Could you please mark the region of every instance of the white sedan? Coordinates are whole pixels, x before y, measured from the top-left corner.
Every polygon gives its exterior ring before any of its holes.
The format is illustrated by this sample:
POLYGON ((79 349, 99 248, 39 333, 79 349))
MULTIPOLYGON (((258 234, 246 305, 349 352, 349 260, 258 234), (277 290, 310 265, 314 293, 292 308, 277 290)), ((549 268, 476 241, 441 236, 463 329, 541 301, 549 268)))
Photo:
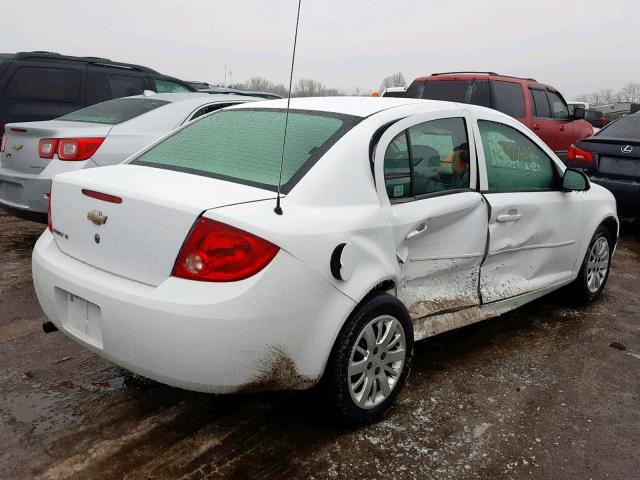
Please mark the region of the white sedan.
POLYGON ((144 150, 127 164, 60 175, 53 182, 49 229, 38 240, 33 255, 33 277, 38 298, 52 325, 87 348, 134 372, 177 387, 215 393, 308 388, 319 382, 336 417, 357 424, 378 419, 399 393, 410 370, 414 341, 504 313, 563 286, 573 284, 573 294, 582 301, 595 300, 603 290, 619 232, 614 197, 576 170, 567 169, 542 141, 519 122, 497 111, 470 105, 409 99, 339 98, 294 99, 291 103, 281 185, 281 211, 275 208, 279 180, 286 101, 278 100, 235 106, 194 121, 144 150))
POLYGON ((53 176, 60 173, 120 163, 141 149, 184 123, 210 112, 232 105, 262 99, 236 95, 212 95, 204 93, 180 93, 158 94, 149 91, 144 95, 116 99, 96 104, 49 121, 14 123, 6 125, 0 150, 0 205, 14 215, 35 220, 46 221, 47 199, 53 176))

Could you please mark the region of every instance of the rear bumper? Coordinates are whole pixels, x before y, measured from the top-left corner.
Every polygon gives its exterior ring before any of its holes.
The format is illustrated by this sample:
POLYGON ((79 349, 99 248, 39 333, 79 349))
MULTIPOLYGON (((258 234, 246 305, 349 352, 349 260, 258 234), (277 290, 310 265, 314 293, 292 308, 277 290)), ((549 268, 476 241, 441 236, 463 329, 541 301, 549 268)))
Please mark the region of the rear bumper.
POLYGON ((49 192, 51 188, 51 178, 43 178, 38 175, 21 174, 7 169, 0 168, 0 206, 4 207, 10 211, 19 211, 46 215, 48 208, 48 201, 46 196, 49 192))
POLYGON ((44 215, 45 221, 48 208, 48 199, 46 195, 50 192, 52 179, 56 174, 99 166, 91 159, 80 161, 61 161, 53 158, 46 168, 35 174, 22 172, 7 168, 0 167, 0 207, 3 207, 18 216, 29 219, 30 214, 44 215))
POLYGON ((171 277, 157 287, 148 286, 95 268, 76 260, 59 250, 51 233, 46 230, 35 245, 32 263, 35 290, 44 312, 60 331, 89 349, 119 365, 142 375, 170 385, 191 390, 218 393, 247 391, 309 388, 320 378, 337 334, 343 322, 355 306, 354 302, 336 289, 317 273, 282 250, 269 266, 252 278, 226 284, 190 281, 171 277), (83 311, 78 316, 78 305, 83 311))
POLYGON ((602 186, 610 191, 614 195, 620 213, 628 215, 640 215, 640 181, 632 181, 591 176, 591 181, 602 186))

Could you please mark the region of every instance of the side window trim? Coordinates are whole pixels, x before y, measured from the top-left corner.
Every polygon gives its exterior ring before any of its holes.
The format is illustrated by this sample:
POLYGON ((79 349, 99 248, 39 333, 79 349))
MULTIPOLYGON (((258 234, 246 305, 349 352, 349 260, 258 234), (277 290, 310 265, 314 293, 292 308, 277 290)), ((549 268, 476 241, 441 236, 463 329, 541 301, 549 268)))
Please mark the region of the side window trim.
POLYGON ((415 170, 414 161, 410 135, 409 128, 404 131, 407 144, 407 151, 409 159, 409 176, 410 188, 409 186, 410 193, 409 197, 415 198, 415 174, 414 176, 415 170))

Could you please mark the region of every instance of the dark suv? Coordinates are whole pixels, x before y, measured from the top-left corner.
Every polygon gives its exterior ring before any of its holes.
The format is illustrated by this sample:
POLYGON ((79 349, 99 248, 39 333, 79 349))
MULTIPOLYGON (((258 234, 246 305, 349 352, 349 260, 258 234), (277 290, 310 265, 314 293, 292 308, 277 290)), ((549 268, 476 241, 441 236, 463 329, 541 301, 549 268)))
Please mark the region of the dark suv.
POLYGON ((479 105, 495 109, 514 117, 536 133, 560 158, 564 160, 570 145, 593 134, 593 127, 584 119, 584 108, 578 108, 570 115, 566 101, 556 89, 530 78, 523 78, 500 75, 494 72, 450 72, 446 73, 435 73, 429 76, 415 79, 407 90, 405 97, 449 101, 479 105))
POLYGON ((115 98, 142 94, 144 90, 152 90, 159 93, 196 91, 192 86, 183 81, 163 75, 147 67, 117 62, 108 59, 95 57, 76 57, 47 52, 23 52, 14 54, 0 54, 0 136, 3 132, 6 123, 49 120, 90 105, 115 98))

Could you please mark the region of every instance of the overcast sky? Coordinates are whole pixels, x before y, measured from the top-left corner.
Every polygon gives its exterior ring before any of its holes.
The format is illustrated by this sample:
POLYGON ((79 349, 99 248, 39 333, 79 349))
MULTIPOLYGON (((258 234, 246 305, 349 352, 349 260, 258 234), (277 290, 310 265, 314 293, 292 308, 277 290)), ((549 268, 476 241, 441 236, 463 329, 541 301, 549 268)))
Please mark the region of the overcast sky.
MULTIPOLYGON (((559 88, 567 98, 602 88, 618 89, 630 81, 640 82, 640 1, 636 0, 511 0, 386 0, 303 0, 294 79, 312 78, 348 93, 376 89, 384 77, 400 70, 408 80, 434 72, 471 69, 496 71, 503 74, 531 77, 559 88)), ((275 82, 288 83, 297 0, 201 0, 197 1, 129 0, 2 0, 0 51, 8 53, 33 50, 45 50, 75 55, 99 56, 148 66, 166 74, 189 80, 223 83, 225 63, 232 72, 231 81, 241 82, 258 75, 275 82)))

